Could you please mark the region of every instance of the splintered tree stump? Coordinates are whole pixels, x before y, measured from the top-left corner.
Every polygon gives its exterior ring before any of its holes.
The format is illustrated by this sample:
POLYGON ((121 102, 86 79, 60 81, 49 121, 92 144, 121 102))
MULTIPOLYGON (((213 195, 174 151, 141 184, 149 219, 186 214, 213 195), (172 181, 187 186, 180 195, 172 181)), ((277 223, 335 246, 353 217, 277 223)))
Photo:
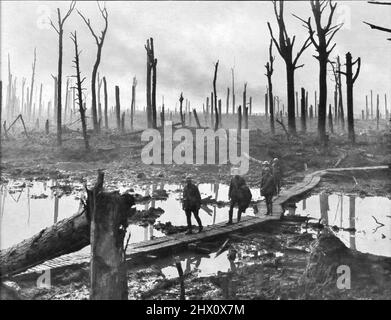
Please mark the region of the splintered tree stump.
POLYGON ((91 246, 91 279, 90 300, 127 300, 128 293, 127 282, 127 272, 125 255, 124 240, 126 233, 126 229, 128 225, 127 218, 130 208, 134 204, 133 197, 127 194, 121 195, 117 192, 102 192, 103 177, 103 173, 99 172, 98 182, 94 189, 87 191, 88 195, 87 205, 91 220, 90 236, 91 246))

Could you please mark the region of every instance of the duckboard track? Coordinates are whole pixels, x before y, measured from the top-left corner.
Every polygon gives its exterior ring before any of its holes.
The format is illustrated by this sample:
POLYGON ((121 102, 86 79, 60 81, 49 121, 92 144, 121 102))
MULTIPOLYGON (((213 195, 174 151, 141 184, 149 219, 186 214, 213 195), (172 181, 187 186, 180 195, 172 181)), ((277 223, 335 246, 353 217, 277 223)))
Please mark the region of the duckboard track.
MULTIPOLYGON (((323 176, 341 173, 348 174, 353 174, 356 172, 365 172, 370 173, 376 171, 386 171, 391 169, 387 166, 376 166, 372 167, 335 168, 322 170, 311 173, 305 176, 303 181, 286 190, 284 190, 273 200, 273 215, 265 215, 266 211, 266 206, 264 202, 258 202, 258 212, 257 216, 246 216, 238 223, 228 225, 224 222, 205 227, 203 232, 188 235, 181 233, 157 238, 128 245, 126 253, 126 259, 131 261, 137 258, 145 257, 170 252, 171 254, 177 253, 186 248, 188 244, 221 237, 236 231, 252 228, 268 221, 281 219, 285 210, 284 205, 293 199, 301 196, 310 191, 317 186, 323 176)), ((39 273, 49 269, 53 269, 70 265, 80 264, 89 262, 90 258, 89 254, 83 253, 71 253, 45 262, 29 269, 22 273, 39 273)))

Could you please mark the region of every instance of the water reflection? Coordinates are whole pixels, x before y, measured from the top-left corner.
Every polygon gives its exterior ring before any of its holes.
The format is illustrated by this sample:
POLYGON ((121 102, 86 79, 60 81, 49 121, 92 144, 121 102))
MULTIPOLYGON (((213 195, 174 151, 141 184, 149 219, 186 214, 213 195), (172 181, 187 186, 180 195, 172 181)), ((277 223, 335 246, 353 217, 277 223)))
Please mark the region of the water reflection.
MULTIPOLYGON (((43 229, 79 211, 82 205, 80 199, 85 199, 85 192, 82 184, 56 180, 37 181, 12 180, 0 187, 0 208, 1 212, 0 223, 0 249, 6 248, 34 235, 43 229)), ((147 210, 151 208, 161 208, 165 211, 155 222, 170 222, 175 226, 186 226, 186 217, 182 209, 181 200, 183 185, 177 185, 160 183, 146 186, 110 185, 106 188, 110 190, 114 189, 123 192, 133 189, 132 192, 147 196, 160 195, 159 191, 166 190, 168 198, 159 196, 136 206, 137 210, 147 210)), ((205 226, 225 221, 228 217, 228 208, 220 204, 228 201, 228 185, 217 183, 213 184, 200 184, 199 187, 202 198, 210 197, 216 203, 201 205, 200 216, 205 226)), ((161 232, 154 229, 152 224, 141 226, 133 224, 128 226, 128 231, 131 235, 130 243, 148 240, 165 235, 161 232)), ((254 200, 260 199, 259 190, 252 190, 254 200)), ((254 215, 253 208, 247 208, 246 215, 254 215)))
POLYGON ((391 256, 391 221, 390 217, 391 209, 391 200, 384 197, 372 197, 360 198, 353 195, 334 194, 322 193, 312 196, 299 202, 295 208, 289 208, 286 214, 293 214, 312 217, 316 219, 321 219, 321 222, 332 227, 336 230, 336 234, 348 247, 360 251, 385 256, 391 256), (380 222, 383 226, 376 222, 380 222))

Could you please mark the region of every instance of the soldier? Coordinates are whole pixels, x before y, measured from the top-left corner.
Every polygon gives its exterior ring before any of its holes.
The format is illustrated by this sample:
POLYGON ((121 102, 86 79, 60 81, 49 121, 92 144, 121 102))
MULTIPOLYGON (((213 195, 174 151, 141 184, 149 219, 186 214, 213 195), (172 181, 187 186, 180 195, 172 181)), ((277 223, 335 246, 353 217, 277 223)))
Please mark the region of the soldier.
POLYGON ((182 206, 186 213, 188 230, 187 230, 186 234, 191 234, 192 232, 191 214, 193 213, 199 227, 199 233, 203 230, 201 219, 199 217, 199 211, 201 204, 201 196, 197 186, 193 184, 191 176, 186 176, 186 184, 183 191, 183 204, 182 206))
POLYGON ((263 172, 261 181, 261 185, 260 192, 261 190, 261 195, 264 196, 267 208, 267 212, 266 215, 271 215, 272 213, 272 198, 276 191, 276 188, 274 178, 269 167, 268 167, 263 170, 263 172))
POLYGON ((252 197, 251 192, 246 184, 245 179, 238 175, 235 175, 231 180, 229 190, 230 207, 229 212, 229 220, 227 224, 232 224, 233 214, 233 209, 236 204, 238 207, 237 222, 240 222, 242 213, 244 213, 250 204, 252 197))
POLYGON ((273 175, 276 188, 276 193, 279 194, 281 189, 281 183, 282 175, 280 163, 278 158, 274 158, 272 161, 272 175, 273 175))

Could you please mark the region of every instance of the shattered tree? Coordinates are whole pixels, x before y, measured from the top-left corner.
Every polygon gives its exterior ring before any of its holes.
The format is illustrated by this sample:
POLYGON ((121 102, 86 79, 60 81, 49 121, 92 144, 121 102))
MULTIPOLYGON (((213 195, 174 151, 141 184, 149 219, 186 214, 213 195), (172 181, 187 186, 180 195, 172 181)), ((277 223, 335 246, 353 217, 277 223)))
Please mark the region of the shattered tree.
POLYGON ((277 8, 277 1, 273 1, 274 10, 278 25, 279 31, 279 35, 278 42, 274 37, 270 23, 267 23, 271 37, 279 53, 285 62, 286 66, 287 87, 288 117, 288 129, 291 134, 296 134, 295 111, 295 97, 294 74, 295 70, 304 66, 305 65, 297 65, 299 59, 302 54, 311 44, 310 37, 307 38, 293 60, 293 48, 296 38, 294 35, 292 39, 288 36, 284 19, 284 1, 280 0, 279 2, 279 8, 277 8))
POLYGON ((103 31, 101 31, 101 35, 99 36, 95 33, 91 25, 90 19, 86 19, 82 13, 79 10, 78 13, 85 23, 90 31, 90 32, 95 40, 97 47, 97 53, 95 62, 93 68, 91 80, 91 88, 92 100, 91 107, 92 113, 93 127, 95 132, 99 132, 99 127, 97 111, 97 105, 96 82, 97 74, 101 58, 102 50, 107 30, 108 26, 108 13, 105 6, 102 8, 97 1, 100 13, 103 18, 105 23, 103 31))
MULTIPOLYGON (((49 22, 58 35, 58 64, 57 85, 57 104, 55 104, 57 115, 57 143, 60 147, 62 143, 62 118, 61 120, 62 114, 62 71, 63 49, 63 28, 64 24, 67 19, 71 14, 75 7, 77 1, 71 1, 70 7, 68 11, 62 19, 61 14, 59 7, 57 10, 57 18, 58 16, 57 24, 57 28, 52 21, 49 22)), ((31 87, 30 95, 32 92, 33 88, 31 87)))

